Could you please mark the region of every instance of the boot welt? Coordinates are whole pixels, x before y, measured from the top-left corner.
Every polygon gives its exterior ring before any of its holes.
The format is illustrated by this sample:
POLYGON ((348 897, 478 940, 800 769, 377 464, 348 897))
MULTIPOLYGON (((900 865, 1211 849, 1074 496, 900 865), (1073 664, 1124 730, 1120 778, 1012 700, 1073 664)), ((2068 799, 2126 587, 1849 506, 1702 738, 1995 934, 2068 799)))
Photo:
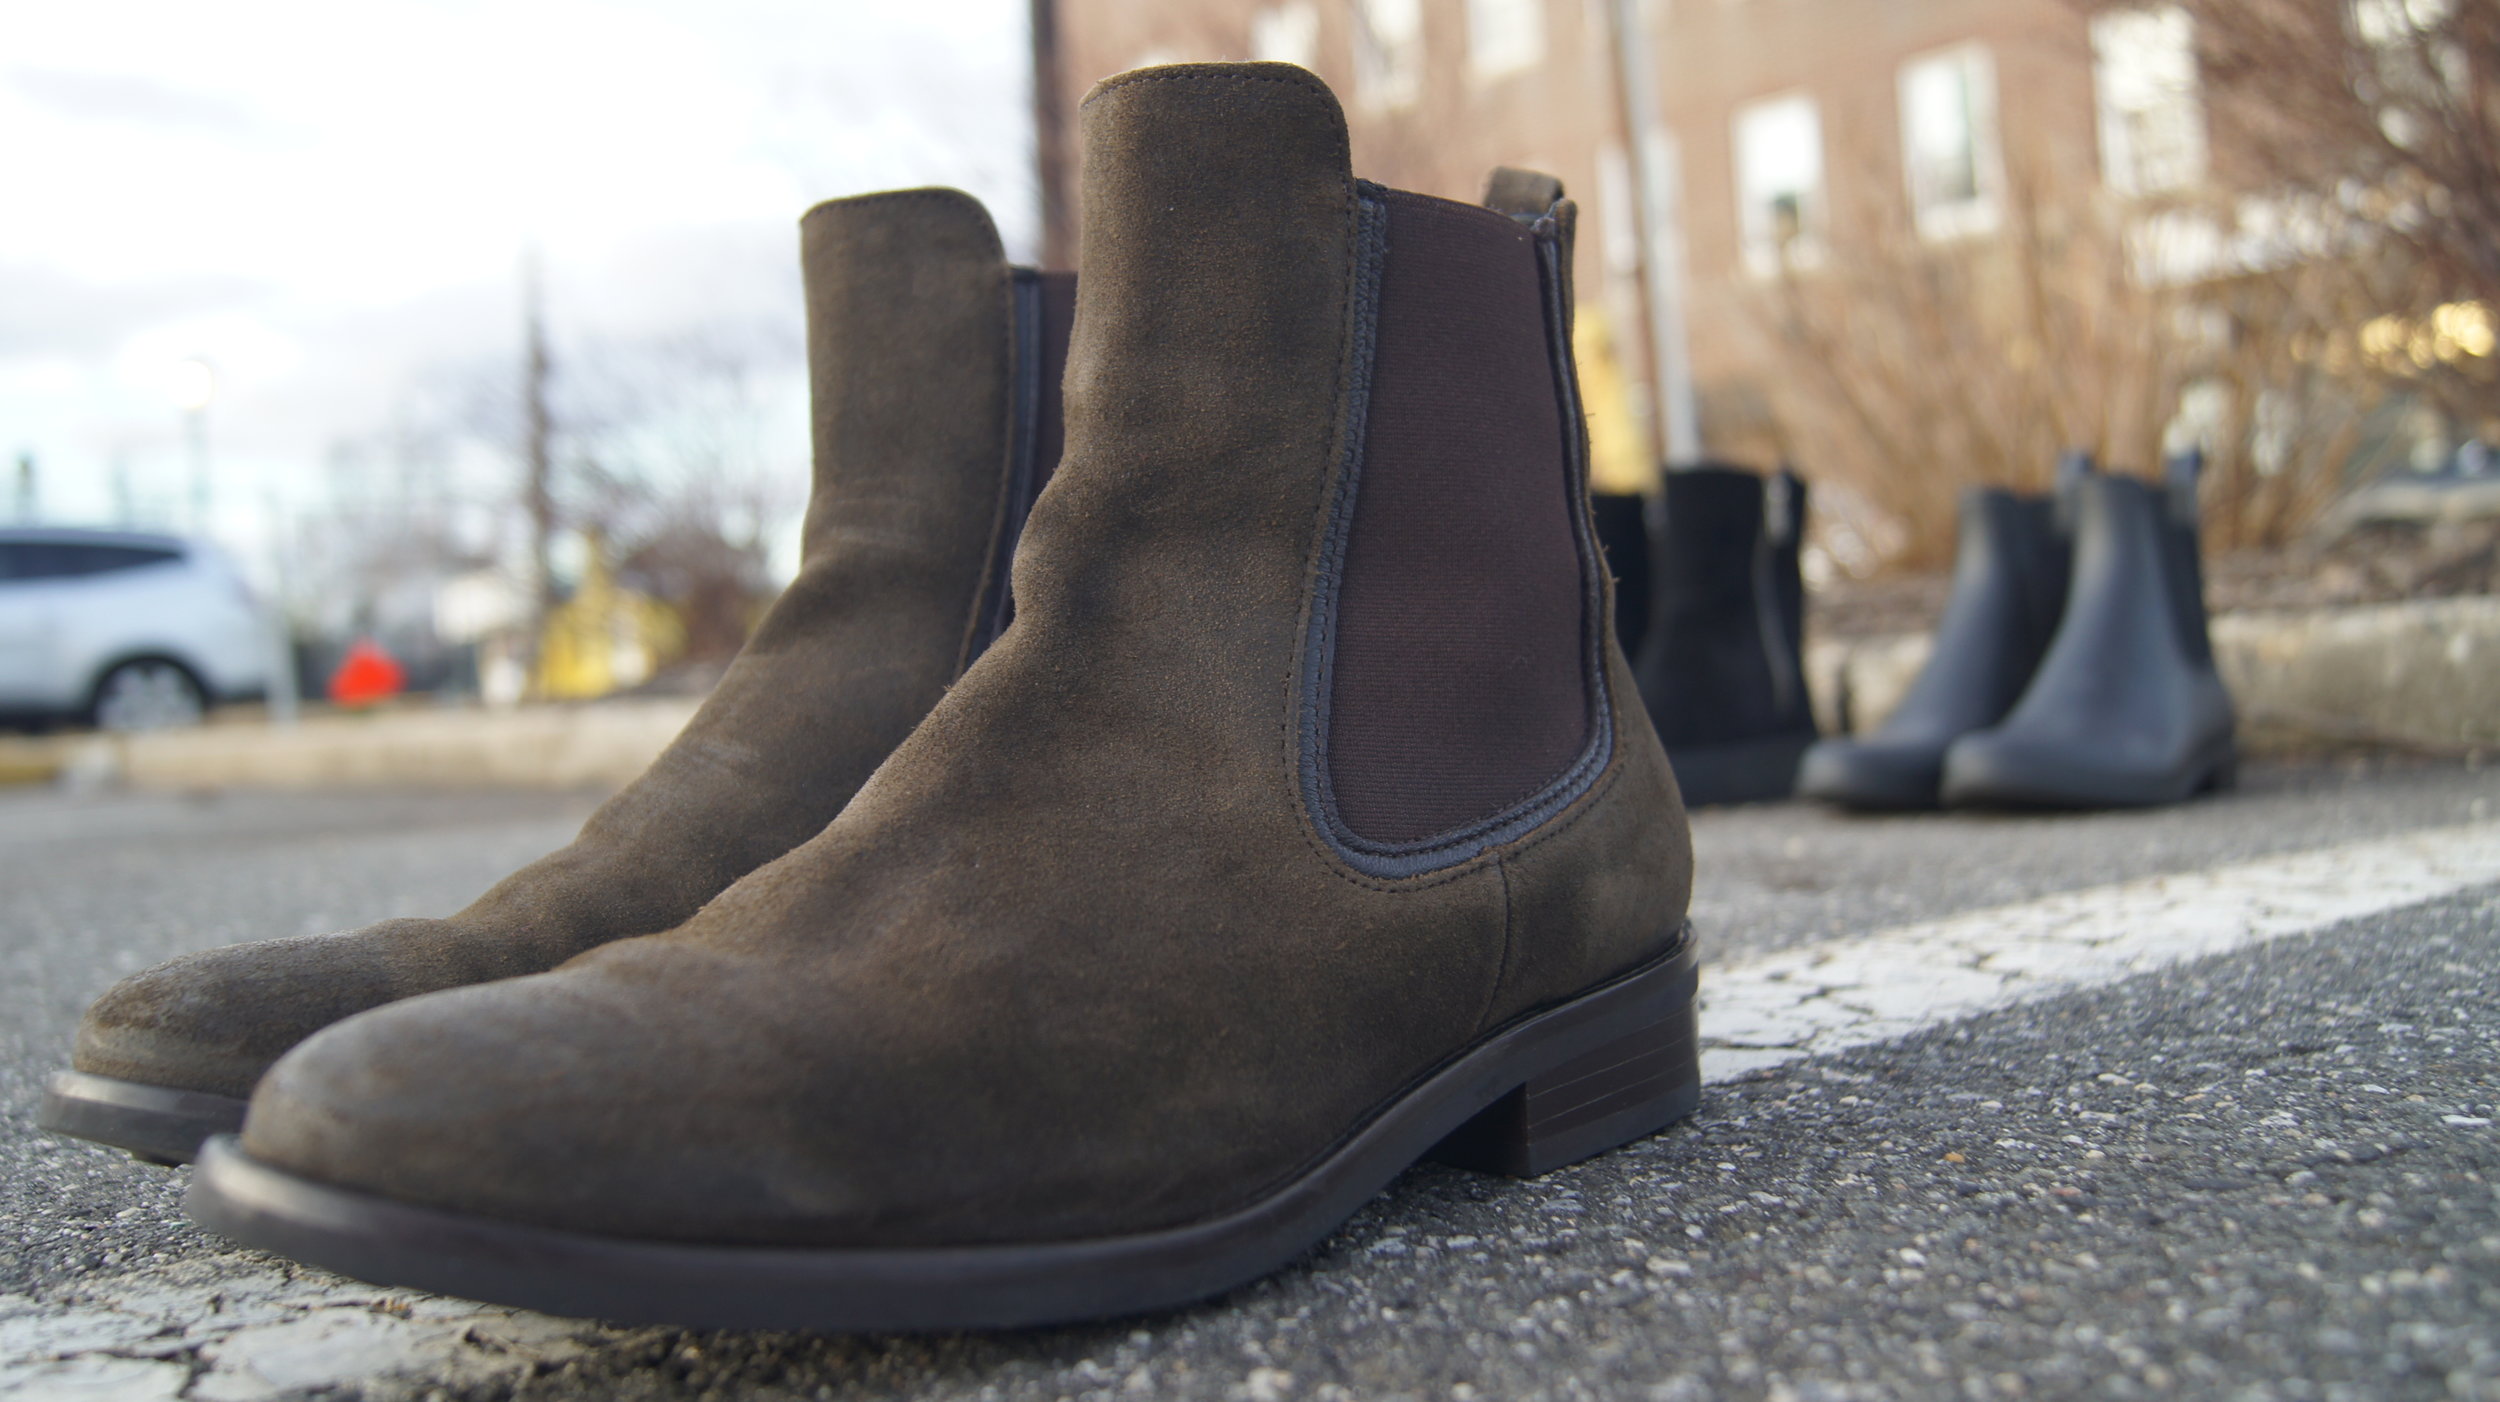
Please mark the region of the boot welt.
POLYGON ((1649 1135, 1692 1113, 1701 1094, 1693 1012, 1698 968, 1688 925, 1667 954, 1588 993, 1495 1031, 1412 1083, 1312 1164, 1242 1209, 1190 1225, 1106 1238, 930 1248, 863 1249, 704 1245, 554 1230, 402 1203, 310 1181, 253 1161, 230 1136, 210 1142, 193 1177, 185 1206, 195 1220, 227 1237, 354 1277, 561 1315, 680 1326, 868 1331, 1009 1328, 1096 1319, 1191 1304, 1271 1273, 1318 1243, 1406 1168, 1426 1156, 1514 1176, 1539 1174, 1649 1135))
POLYGON ((211 1136, 240 1132, 248 1100, 214 1093, 176 1089, 75 1071, 56 1074, 47 1087, 38 1115, 39 1126, 49 1131, 125 1150, 144 1161, 167 1166, 191 1162, 211 1136))

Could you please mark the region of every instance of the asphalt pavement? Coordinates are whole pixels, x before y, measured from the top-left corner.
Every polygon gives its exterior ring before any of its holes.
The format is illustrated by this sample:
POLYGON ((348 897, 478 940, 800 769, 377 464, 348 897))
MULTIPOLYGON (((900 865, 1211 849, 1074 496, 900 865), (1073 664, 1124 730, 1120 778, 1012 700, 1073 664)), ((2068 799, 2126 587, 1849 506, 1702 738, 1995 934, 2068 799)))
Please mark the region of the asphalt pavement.
MULTIPOLYGON (((559 795, 76 796, 18 790, 0 805, 0 1395, 100 1398, 1244 1398, 1982 1399, 1986 1398, 2500 1399, 2500 878, 2388 904, 2339 923, 1720 1081, 1688 1125, 1532 1183, 1419 1167, 1295 1268, 1193 1310, 1077 1328, 945 1337, 700 1333, 556 1320, 365 1287, 217 1243, 181 1218, 181 1175, 34 1131, 32 1109, 84 1002, 121 974, 189 948, 449 909, 578 825, 587 801, 559 795)), ((1699 815, 1697 917, 1719 968, 1951 917, 2408 834, 2500 822, 2500 771, 2445 764, 2339 763, 2254 769, 2238 792, 2157 813, 1856 819, 1785 804, 1699 815)))

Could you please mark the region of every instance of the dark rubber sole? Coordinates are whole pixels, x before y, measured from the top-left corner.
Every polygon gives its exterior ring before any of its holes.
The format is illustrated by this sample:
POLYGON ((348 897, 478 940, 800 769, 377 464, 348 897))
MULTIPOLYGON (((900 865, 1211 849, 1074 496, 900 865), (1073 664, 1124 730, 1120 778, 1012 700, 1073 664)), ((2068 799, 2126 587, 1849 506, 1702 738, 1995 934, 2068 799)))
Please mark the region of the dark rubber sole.
POLYGON ((1721 744, 1669 747, 1668 754, 1685 805, 1698 807, 1783 800, 1794 794, 1800 763, 1818 737, 1810 731, 1721 744))
POLYGON ((1007 1328, 1097 1319, 1192 1304, 1272 1272, 1306 1252, 1416 1161, 1428 1157, 1509 1174, 1539 1174, 1656 1132, 1693 1111, 1701 1094, 1694 1017, 1697 965, 1689 926, 1668 954, 1589 993, 1492 1033, 1408 1087, 1315 1163, 1249 1206, 1222 1217, 1164 1230, 1101 1239, 918 1249, 839 1249, 706 1245, 630 1239, 540 1228, 401 1203, 308 1181, 253 1161, 231 1137, 210 1143, 190 1184, 186 1207, 198 1222, 232 1239, 365 1280, 569 1316, 685 1326, 869 1331, 1007 1328))
POLYGON ((1943 802, 1952 807, 2017 810, 2079 810, 2163 806, 2183 802, 2204 793, 2226 791, 2237 785, 2236 743, 2228 735, 2173 773, 2141 775, 2114 774, 2094 767, 2086 757, 2056 771, 1975 762, 1971 754, 1948 755, 1942 789, 1943 802))
POLYGON ((1875 812, 1931 811, 1940 807, 1943 755, 1940 747, 1931 762, 1903 761, 1897 757, 1900 751, 1870 753, 1852 739, 1841 737, 1819 742, 1805 753, 1796 779, 1795 796, 1858 811, 1875 812))
POLYGON ((237 1097, 168 1088, 73 1071, 56 1074, 47 1088, 38 1114, 38 1125, 49 1131, 122 1149, 145 1161, 168 1166, 191 1162, 211 1136, 239 1133, 249 1101, 237 1097))

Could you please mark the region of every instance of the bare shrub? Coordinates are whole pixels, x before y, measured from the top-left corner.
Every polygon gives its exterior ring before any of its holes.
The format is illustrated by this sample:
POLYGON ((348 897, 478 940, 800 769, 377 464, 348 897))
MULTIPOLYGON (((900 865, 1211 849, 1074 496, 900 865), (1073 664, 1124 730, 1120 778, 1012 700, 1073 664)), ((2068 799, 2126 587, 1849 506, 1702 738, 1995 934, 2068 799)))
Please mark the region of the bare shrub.
MULTIPOLYGON (((2426 405, 2469 431, 2500 439, 2500 232, 2500 6, 2485 0, 2178 0, 2195 22, 2216 147, 2229 158, 2220 173, 2236 188, 2256 193, 2240 210, 2243 229, 2257 216, 2311 264, 2309 294, 2338 314, 2299 345, 2303 359, 2339 382, 2365 381, 2426 405)), ((2077 0, 2084 11, 2106 8, 2110 0, 2077 0)))
POLYGON ((2061 452, 2079 448, 2120 470, 2148 471, 2191 442, 2207 451, 2207 538, 2220 548, 2278 544, 2305 525, 2338 491, 2374 396, 2337 377, 2320 353, 2338 309, 2322 296, 2336 284, 2300 263, 2212 278, 2181 275, 2211 223, 2184 206, 2154 213, 2093 198, 2052 202, 2026 171, 2008 179, 1998 234, 1948 243, 1921 240, 1901 216, 1884 217, 1807 268, 1793 265, 1752 299, 1752 312, 1782 454, 1811 465, 1828 489, 1837 561, 1853 571, 1941 568, 1951 557, 1959 492, 1975 484, 2042 490, 2061 452))

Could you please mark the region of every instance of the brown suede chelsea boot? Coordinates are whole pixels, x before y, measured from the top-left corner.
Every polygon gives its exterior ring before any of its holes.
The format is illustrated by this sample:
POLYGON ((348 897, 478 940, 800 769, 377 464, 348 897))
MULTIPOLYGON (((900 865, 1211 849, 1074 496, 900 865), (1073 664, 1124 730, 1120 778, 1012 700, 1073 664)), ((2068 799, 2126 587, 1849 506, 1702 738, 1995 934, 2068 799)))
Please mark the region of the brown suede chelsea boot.
POLYGON ((415 995, 549 970, 595 945, 675 928, 730 884, 818 833, 1007 621, 1006 566, 1026 509, 1058 457, 1058 375, 1065 356, 1074 277, 1010 269, 986 211, 962 193, 931 188, 828 202, 802 219, 815 461, 801 569, 703 707, 646 773, 600 808, 571 845, 524 868, 448 919, 395 919, 340 934, 263 941, 187 955, 123 980, 93 1004, 78 1030, 72 1071, 55 1078, 41 1112, 45 1127, 164 1161, 188 1161, 209 1134, 237 1130, 255 1083, 288 1048, 336 1020, 415 995))
POLYGON ((1294 1259, 1422 1156, 1530 1175, 1654 1132, 1696 1104, 1689 838, 1674 782, 1610 629, 1608 588, 1592 539, 1567 324, 1569 206, 1554 197, 1528 218, 1355 182, 1338 104, 1301 69, 1264 63, 1148 69, 1103 83, 1084 106, 1084 262, 1067 383, 1067 450, 1015 557, 1016 622, 819 836, 740 882, 674 932, 605 945, 550 973, 422 997, 354 1017, 307 1040, 263 1079, 241 1137, 212 1141, 190 1188, 193 1215, 232 1238, 356 1276, 569 1314, 705 1325, 945 1329, 1042 1323, 1169 1307, 1228 1289, 1294 1259))

